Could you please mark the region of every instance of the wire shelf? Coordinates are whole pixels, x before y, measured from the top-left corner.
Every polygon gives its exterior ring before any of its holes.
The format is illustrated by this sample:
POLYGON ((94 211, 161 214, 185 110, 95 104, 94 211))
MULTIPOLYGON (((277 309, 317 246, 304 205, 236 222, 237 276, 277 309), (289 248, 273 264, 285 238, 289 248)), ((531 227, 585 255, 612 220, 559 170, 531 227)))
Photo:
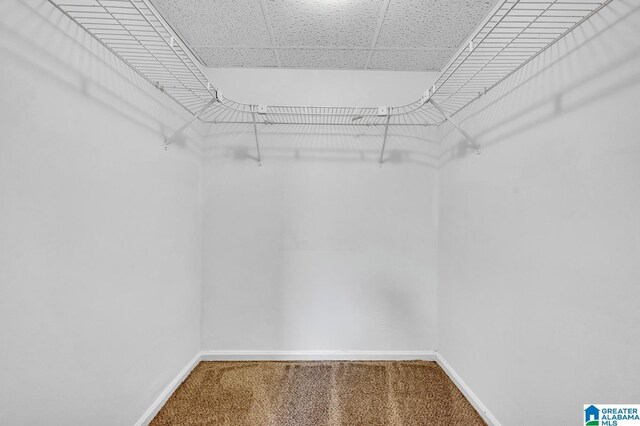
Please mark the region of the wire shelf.
POLYGON ((495 86, 567 34, 613 0, 503 0, 493 11, 444 68, 431 90, 433 98, 449 113, 453 115, 495 86))
POLYGON ((433 86, 414 102, 406 105, 385 107, 265 106, 239 103, 227 98, 209 82, 192 52, 147 0, 70 0, 66 3, 56 0, 47 0, 51 3, 147 80, 204 123, 225 123, 357 126, 411 126, 438 125, 488 91, 613 0, 502 0, 444 68, 433 86))
POLYGON ((157 12, 144 0, 73 0, 69 3, 48 0, 56 7, 149 82, 165 93, 189 112, 194 113, 210 102, 216 95, 216 90, 207 79, 183 42, 175 34, 157 12))

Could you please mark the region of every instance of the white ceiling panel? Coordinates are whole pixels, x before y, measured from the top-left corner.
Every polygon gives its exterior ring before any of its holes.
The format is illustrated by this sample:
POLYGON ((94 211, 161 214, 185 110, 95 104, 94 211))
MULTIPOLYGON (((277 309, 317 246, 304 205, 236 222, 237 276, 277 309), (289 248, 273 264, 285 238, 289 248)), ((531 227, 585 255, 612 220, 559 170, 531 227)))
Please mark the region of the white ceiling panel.
POLYGON ((273 49, 259 48, 214 48, 207 47, 194 49, 205 63, 212 67, 276 67, 278 64, 273 49))
POLYGON ((386 70, 427 71, 437 71, 441 69, 455 52, 455 49, 429 50, 388 50, 378 49, 373 52, 369 66, 370 69, 386 70))
POLYGON ((369 50, 343 49, 281 49, 279 52, 283 67, 300 68, 325 69, 363 69, 367 60, 369 54, 369 50))
POLYGON ((165 18, 178 32, 192 49, 209 67, 279 67, 328 69, 440 70, 458 47, 477 26, 498 0, 151 0, 165 18))
POLYGON ((457 48, 491 10, 495 0, 391 0, 389 4, 377 43, 377 47, 417 47, 440 48, 457 48))
POLYGON ((212 47, 250 47, 271 46, 269 32, 259 0, 153 0, 153 4, 157 7, 163 16, 191 47, 195 48, 203 46, 212 47))
POLYGON ((372 42, 372 34, 376 31, 378 13, 383 0, 263 0, 266 6, 268 17, 273 28, 274 42, 280 46, 320 46, 343 47, 370 47, 372 42))

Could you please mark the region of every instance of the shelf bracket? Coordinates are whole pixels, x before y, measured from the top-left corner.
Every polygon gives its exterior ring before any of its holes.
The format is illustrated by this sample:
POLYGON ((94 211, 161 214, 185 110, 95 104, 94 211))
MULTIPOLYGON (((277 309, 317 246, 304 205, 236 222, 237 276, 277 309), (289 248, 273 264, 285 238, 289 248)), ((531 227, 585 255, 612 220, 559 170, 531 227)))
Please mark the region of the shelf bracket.
POLYGON ((434 98, 429 98, 429 102, 445 117, 445 119, 451 123, 468 141, 476 150, 476 154, 480 154, 480 147, 466 131, 447 113, 443 110, 441 106, 432 99, 434 98))
POLYGON ((389 109, 388 111, 387 109, 385 128, 384 133, 383 142, 379 159, 379 167, 382 167, 384 153, 386 145, 387 137, 391 114, 391 109, 389 109))
POLYGON ((165 150, 167 149, 169 144, 170 144, 188 127, 203 114, 217 101, 217 97, 215 97, 206 104, 194 115, 169 137, 165 139, 165 150))
POLYGON ((262 166, 260 150, 258 136, 256 118, 256 110, 258 107, 257 105, 253 105, 252 108, 252 116, 254 133, 256 145, 257 152, 258 166, 260 167, 262 166))

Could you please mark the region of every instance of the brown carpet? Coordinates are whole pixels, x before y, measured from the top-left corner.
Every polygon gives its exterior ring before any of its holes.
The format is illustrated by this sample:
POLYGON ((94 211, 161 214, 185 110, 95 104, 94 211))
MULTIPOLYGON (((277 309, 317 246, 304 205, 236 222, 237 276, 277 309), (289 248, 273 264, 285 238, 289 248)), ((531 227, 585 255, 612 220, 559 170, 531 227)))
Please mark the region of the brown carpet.
POLYGON ((174 393, 151 423, 152 426, 180 425, 264 426, 361 426, 484 425, 483 420, 443 371, 435 362, 419 361, 395 362, 369 362, 201 362, 174 393))

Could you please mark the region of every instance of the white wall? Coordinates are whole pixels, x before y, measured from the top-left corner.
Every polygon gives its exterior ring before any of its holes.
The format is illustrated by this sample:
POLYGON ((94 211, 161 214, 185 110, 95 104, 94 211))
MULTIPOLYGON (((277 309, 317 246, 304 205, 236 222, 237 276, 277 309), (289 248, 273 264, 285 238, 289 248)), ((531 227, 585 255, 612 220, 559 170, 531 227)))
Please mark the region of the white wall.
POLYGON ((0 7, 0 119, 1 136, 0 151, 0 425, 132 425, 199 349, 201 262, 201 156, 197 134, 164 152, 162 139, 186 118, 184 113, 175 114, 166 98, 142 80, 46 3, 41 1, 3 1, 0 7))
MULTIPOLYGON (((640 371, 637 363, 640 283, 640 180, 637 108, 640 74, 639 12, 623 9, 633 2, 613 2, 613 8, 558 44, 458 117, 485 148, 479 157, 447 126, 440 159, 437 135, 430 128, 391 129, 385 165, 377 168, 382 128, 339 129, 304 126, 283 133, 278 127, 259 128, 264 167, 256 167, 253 132, 245 126, 212 126, 204 148, 204 173, 197 131, 165 152, 160 141, 186 118, 165 97, 148 86, 44 2, 11 0, 0 5, 0 117, 3 133, 0 154, 0 421, 1 425, 132 424, 198 350, 438 350, 503 424, 578 423, 584 402, 631 402, 640 399, 640 371)), ((229 98, 268 104, 392 105, 411 101, 433 82, 435 74, 282 70, 208 70, 229 98)))
POLYGON ((247 103, 273 105, 344 106, 391 106, 408 104, 417 100, 434 81, 438 73, 429 72, 333 70, 273 69, 211 68, 206 70, 210 80, 223 92, 224 96, 239 102, 247 103))
POLYGON ((640 123, 637 104, 640 97, 640 13, 636 2, 614 2, 609 7, 457 117, 472 134, 480 135, 483 152, 478 156, 468 150, 459 135, 447 127, 440 172, 439 301, 439 351, 503 425, 581 424, 583 403, 630 403, 640 400, 640 308, 640 123))
MULTIPOLYGON (((390 351, 431 350, 435 346, 436 318, 436 216, 435 201, 437 147, 429 129, 391 130, 385 166, 376 165, 382 141, 382 128, 337 129, 328 127, 299 126, 284 132, 276 126, 259 127, 263 167, 256 167, 254 138, 252 127, 214 125, 205 150, 205 230, 203 306, 203 350, 357 350, 390 351)), ((404 80, 394 73, 352 72, 321 73, 297 70, 278 73, 253 69, 216 79, 224 70, 209 70, 213 80, 229 96, 244 97, 239 88, 252 84, 246 100, 269 103, 270 98, 288 104, 324 103, 323 98, 334 104, 383 105, 413 101, 431 84, 434 74, 415 74, 404 80), (357 98, 348 88, 352 80, 370 84, 357 98), (391 86, 399 87, 395 93, 387 89, 391 86)))

